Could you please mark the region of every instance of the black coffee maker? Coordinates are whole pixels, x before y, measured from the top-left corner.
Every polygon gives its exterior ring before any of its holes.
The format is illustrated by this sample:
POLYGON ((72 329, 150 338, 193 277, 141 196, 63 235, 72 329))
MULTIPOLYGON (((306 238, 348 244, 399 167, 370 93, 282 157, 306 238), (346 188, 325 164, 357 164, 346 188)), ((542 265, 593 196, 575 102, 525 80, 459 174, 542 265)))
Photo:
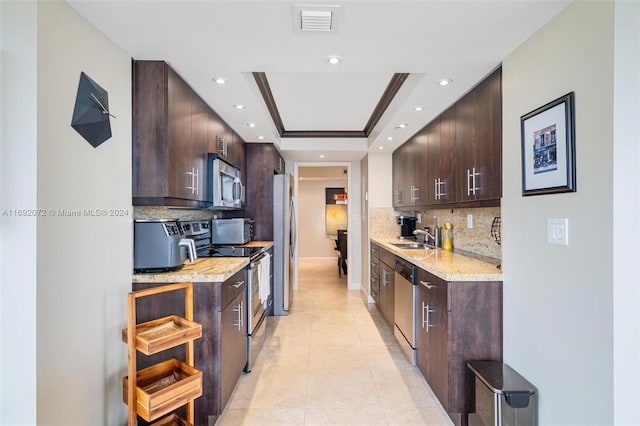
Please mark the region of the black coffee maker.
POLYGON ((400 226, 400 234, 399 239, 411 239, 415 241, 416 237, 413 233, 416 228, 416 218, 407 216, 397 216, 397 222, 400 226))

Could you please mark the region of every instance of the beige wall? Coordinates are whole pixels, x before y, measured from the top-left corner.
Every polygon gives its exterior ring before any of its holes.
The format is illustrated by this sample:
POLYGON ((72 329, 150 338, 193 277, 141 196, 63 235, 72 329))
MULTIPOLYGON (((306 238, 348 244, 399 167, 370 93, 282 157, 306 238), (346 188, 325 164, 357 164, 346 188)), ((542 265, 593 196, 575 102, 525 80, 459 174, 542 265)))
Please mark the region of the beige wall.
POLYGON ((373 208, 382 207, 390 207, 392 204, 392 153, 376 153, 367 154, 369 173, 368 171, 369 200, 369 207, 373 208))
POLYGON ((126 295, 131 289, 132 256, 131 161, 131 56, 118 48, 62 1, 38 2, 37 197, 38 207, 45 209, 112 209, 126 212, 125 216, 93 217, 83 214, 79 217, 46 216, 38 218, 37 258, 37 405, 39 424, 87 425, 92 424, 123 424, 126 419, 126 406, 122 401, 121 379, 126 373, 126 345, 120 340, 120 331, 126 324, 126 295), (69 126, 81 70, 108 91, 110 108, 116 118, 111 120, 113 137, 95 149, 69 126))
POLYGON ((538 387, 540 394, 540 424, 567 425, 605 425, 613 422, 612 236, 610 231, 612 222, 613 56, 614 2, 574 2, 503 61, 503 190, 504 360, 538 387), (520 116, 571 91, 575 92, 576 108, 577 193, 521 197, 521 181, 520 116), (546 243, 546 219, 552 217, 569 218, 569 246, 551 245, 546 243))

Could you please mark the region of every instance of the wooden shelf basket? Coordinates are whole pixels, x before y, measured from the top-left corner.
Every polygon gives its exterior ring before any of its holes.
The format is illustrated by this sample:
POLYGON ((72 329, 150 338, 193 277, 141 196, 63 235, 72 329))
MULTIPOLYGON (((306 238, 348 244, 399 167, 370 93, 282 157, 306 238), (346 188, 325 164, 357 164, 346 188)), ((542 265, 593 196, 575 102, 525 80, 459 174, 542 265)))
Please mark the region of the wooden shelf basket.
MULTIPOLYGON (((174 315, 136 325, 136 349, 146 355, 151 355, 188 342, 202 336, 202 325, 174 315)), ((122 340, 126 343, 128 340, 128 328, 122 329, 122 340)))
MULTIPOLYGON (((202 395, 202 372, 176 359, 170 359, 138 371, 136 377, 137 384, 136 389, 136 408, 137 414, 147 421, 152 421, 184 405, 202 395)), ((123 399, 127 404, 129 388, 128 375, 123 380, 123 399)))
POLYGON ((151 424, 150 426, 193 426, 193 424, 188 422, 177 415, 176 414, 172 414, 161 419, 151 424))

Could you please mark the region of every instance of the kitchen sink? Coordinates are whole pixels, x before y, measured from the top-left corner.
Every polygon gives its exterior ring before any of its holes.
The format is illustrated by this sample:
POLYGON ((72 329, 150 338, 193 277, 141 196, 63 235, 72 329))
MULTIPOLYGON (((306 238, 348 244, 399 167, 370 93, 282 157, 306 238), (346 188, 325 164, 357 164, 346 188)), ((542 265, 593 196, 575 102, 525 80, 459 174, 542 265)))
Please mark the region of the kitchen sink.
POLYGON ((403 249, 432 249, 433 247, 429 245, 422 243, 390 243, 394 246, 403 249))

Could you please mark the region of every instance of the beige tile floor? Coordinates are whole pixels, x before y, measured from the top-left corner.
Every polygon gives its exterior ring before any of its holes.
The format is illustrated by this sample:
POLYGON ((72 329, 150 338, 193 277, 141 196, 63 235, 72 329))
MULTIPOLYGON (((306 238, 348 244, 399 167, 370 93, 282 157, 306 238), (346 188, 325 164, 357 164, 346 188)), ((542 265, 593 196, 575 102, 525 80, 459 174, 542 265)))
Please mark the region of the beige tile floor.
POLYGON ((360 292, 347 290, 346 277, 339 278, 335 263, 299 263, 299 288, 296 292, 289 316, 269 318, 266 345, 259 354, 253 372, 242 375, 217 425, 222 426, 249 425, 447 425, 452 424, 418 369, 410 363, 394 339, 392 329, 385 321, 375 306, 366 304, 360 292))

